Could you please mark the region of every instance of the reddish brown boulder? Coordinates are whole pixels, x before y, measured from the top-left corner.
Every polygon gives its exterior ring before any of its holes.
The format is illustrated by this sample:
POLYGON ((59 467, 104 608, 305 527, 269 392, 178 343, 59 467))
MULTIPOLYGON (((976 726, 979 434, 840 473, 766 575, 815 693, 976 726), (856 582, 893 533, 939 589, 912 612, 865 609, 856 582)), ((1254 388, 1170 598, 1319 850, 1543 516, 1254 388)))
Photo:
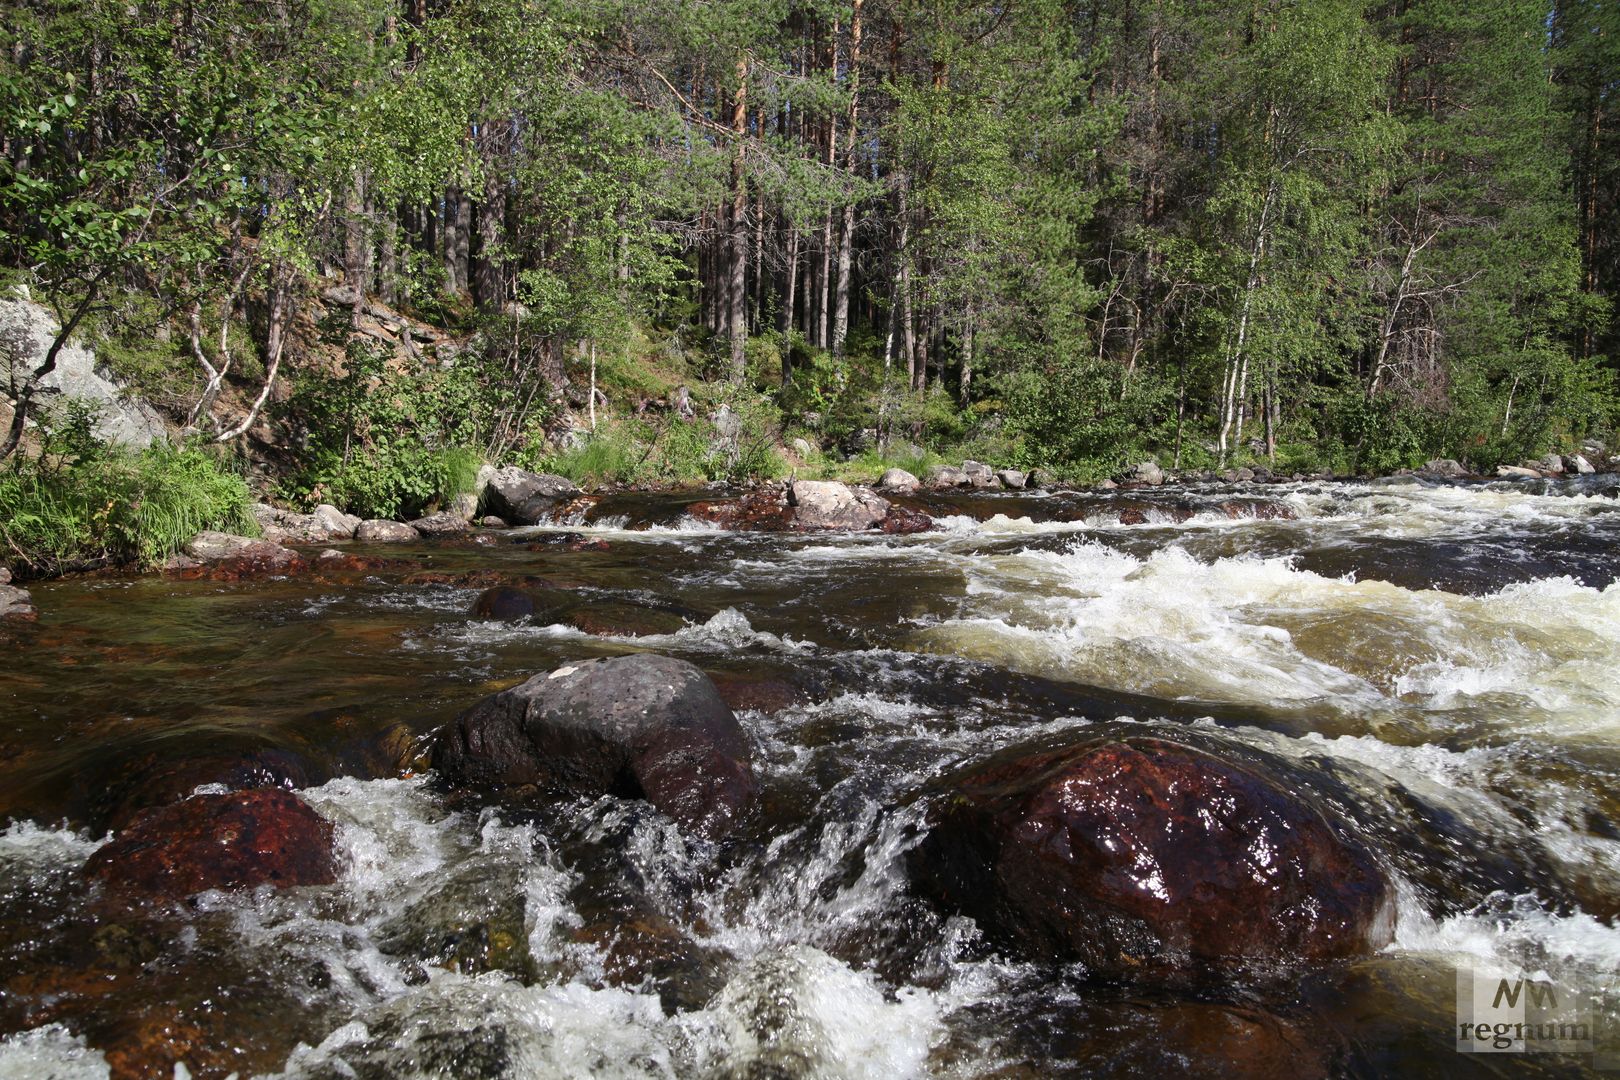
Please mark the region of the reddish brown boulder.
POLYGON ((911 858, 918 885, 948 908, 973 916, 992 936, 1033 956, 1077 959, 1099 975, 1146 975, 1200 963, 1242 960, 1285 961, 1342 957, 1377 949, 1393 938, 1392 891, 1379 865, 1365 849, 1345 838, 1317 808, 1270 778, 1196 749, 1156 738, 1104 739, 989 764, 959 779, 933 812, 930 833, 911 858))
POLYGON ((122 833, 91 856, 84 869, 85 877, 103 886, 110 898, 174 900, 210 889, 239 889, 268 884, 278 888, 331 883, 335 878, 332 826, 293 793, 277 789, 258 789, 219 795, 205 795, 139 813, 122 833))
POLYGON ((774 487, 751 492, 738 498, 696 502, 687 507, 687 514, 698 520, 713 523, 724 529, 758 531, 786 531, 792 527, 793 513, 782 490, 774 487))
POLYGON ((692 664, 663 656, 643 654, 581 662, 558 669, 488 698, 457 718, 435 741, 432 766, 453 785, 559 797, 614 795, 644 799, 682 824, 708 836, 726 832, 752 803, 756 790, 748 739, 707 676, 692 664))
POLYGON ((1218 507, 1228 518, 1237 519, 1272 520, 1294 520, 1297 516, 1293 510, 1284 504, 1270 500, 1258 499, 1232 499, 1221 502, 1218 507))
POLYGON ((228 534, 206 531, 198 534, 186 546, 184 552, 171 558, 165 565, 165 570, 172 575, 183 579, 240 580, 253 578, 290 575, 307 569, 302 557, 292 550, 276 543, 228 534))
POLYGON ((471 607, 470 616, 476 619, 502 621, 514 621, 534 616, 535 606, 533 597, 519 589, 507 586, 497 586, 487 589, 478 596, 471 607))
POLYGON ((894 535, 902 535, 933 531, 936 527, 934 520, 927 514, 912 508, 891 504, 878 528, 884 533, 894 535))

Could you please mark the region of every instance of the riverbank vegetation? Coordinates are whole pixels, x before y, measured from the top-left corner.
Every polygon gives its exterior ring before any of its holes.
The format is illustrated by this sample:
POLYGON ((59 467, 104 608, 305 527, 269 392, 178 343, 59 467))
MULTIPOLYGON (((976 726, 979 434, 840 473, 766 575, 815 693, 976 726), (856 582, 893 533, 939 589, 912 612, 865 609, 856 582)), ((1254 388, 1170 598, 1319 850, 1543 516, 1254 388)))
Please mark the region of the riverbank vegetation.
MULTIPOLYGON (((875 464, 942 451, 1094 478, 1146 457, 1189 469, 1265 462, 1277 471, 1384 471, 1447 455, 1485 469, 1610 433, 1616 422, 1617 128, 1611 115, 1620 54, 1615 11, 1579 0, 1264 3, 1233 9, 1181 0, 942 5, 895 0, 622 4, 579 0, 90 1, 69 5, 11 0, 0 36, 0 264, 56 315, 61 336, 12 371, 3 457, 38 457, 38 402, 61 340, 82 336, 187 437, 266 463, 280 497, 391 517, 446 501, 483 459, 541 465, 600 482, 677 483, 839 470, 851 455, 875 464)), ((132 460, 191 468, 204 458, 179 450, 132 460)), ((14 499, 47 474, 24 464, 6 488, 14 499)))

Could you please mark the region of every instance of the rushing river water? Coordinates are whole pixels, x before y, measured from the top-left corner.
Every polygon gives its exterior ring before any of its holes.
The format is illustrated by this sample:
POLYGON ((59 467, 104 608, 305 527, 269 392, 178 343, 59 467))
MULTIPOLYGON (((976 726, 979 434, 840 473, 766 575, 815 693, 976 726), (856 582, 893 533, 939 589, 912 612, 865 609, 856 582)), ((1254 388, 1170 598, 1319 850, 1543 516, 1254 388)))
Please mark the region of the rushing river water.
POLYGON ((67 580, 34 587, 41 619, 0 639, 0 1046, 0 1077, 103 1077, 130 1043, 176 1046, 189 1074, 302 1077, 873 1077, 1569 1075, 1620 1067, 1620 1033, 1609 1027, 1608 1057, 1456 1053, 1455 970, 1534 972, 1564 988, 1601 989, 1620 979, 1620 508, 1612 476, 1537 485, 1314 484, 1101 494, 959 496, 918 503, 941 527, 917 536, 732 534, 693 523, 677 497, 619 497, 557 527, 483 534, 485 542, 372 550, 410 563, 336 585, 311 579, 226 583, 142 577, 67 580), (1392 872, 1399 899, 1395 944, 1370 958, 1174 987, 1096 982, 1074 968, 1001 954, 908 889, 904 853, 918 841, 918 792, 952 769, 1031 740, 1108 728, 1157 733, 1225 753, 1265 751, 1341 815, 1392 872), (644 804, 613 798, 520 812, 445 797, 427 774, 385 775, 376 748, 427 734, 481 697, 569 661, 639 649, 684 657, 741 692, 765 800, 739 836, 717 845, 689 837, 644 804), (249 761, 302 783, 304 798, 335 824, 343 869, 334 887, 199 897, 189 909, 136 920, 98 908, 77 873, 121 808, 161 800, 163 766, 192 759, 249 761), (504 576, 556 585, 540 595, 599 612, 597 622, 548 617, 507 624, 468 619, 479 582, 504 576))

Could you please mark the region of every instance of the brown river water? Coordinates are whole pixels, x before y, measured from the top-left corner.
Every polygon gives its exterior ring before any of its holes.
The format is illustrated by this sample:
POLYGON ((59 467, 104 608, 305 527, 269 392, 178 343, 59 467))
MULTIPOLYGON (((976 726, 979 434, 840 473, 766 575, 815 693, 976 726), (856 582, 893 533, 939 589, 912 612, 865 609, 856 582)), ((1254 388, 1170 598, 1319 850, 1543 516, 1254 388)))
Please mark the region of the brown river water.
POLYGON ((34 585, 39 620, 0 635, 0 1078, 135 1075, 119 1047, 169 1047, 160 1076, 535 1077, 1600 1076, 1620 1067, 1620 1027, 1608 989, 1620 983, 1620 499, 1613 477, 1509 485, 1299 484, 1124 493, 937 497, 920 503, 940 529, 910 536, 722 532, 687 518, 681 496, 619 496, 555 527, 482 533, 480 541, 368 549, 401 563, 347 580, 178 581, 156 576, 81 578, 34 585), (919 792, 949 771, 1025 742, 1116 728, 1289 763, 1287 780, 1336 810, 1390 871, 1399 898, 1394 944, 1372 956, 1172 985, 1097 981, 1075 966, 996 951, 968 920, 938 912, 908 887, 905 854, 919 842, 919 792), (611 797, 525 811, 446 797, 429 774, 398 767, 429 733, 484 696, 571 661, 639 650, 690 659, 740 697, 765 800, 740 835, 715 845, 685 834, 645 804, 611 797), (332 887, 201 896, 185 909, 139 918, 100 907, 77 873, 114 824, 222 763, 294 787, 335 826, 342 871, 332 887), (1458 969, 1489 979, 1511 971, 1596 997, 1591 1053, 1466 1055, 1456 1051, 1458 969), (481 580, 538 578, 542 610, 517 624, 469 619, 481 580))

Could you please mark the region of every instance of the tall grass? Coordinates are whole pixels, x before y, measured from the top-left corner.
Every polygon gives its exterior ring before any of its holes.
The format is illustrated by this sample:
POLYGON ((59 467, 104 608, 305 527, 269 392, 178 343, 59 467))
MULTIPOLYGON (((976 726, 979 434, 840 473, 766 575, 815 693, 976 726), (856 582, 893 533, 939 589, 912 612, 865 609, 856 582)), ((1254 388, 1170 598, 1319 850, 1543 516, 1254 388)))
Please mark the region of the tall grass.
POLYGON ((154 566, 177 551, 199 531, 213 529, 255 536, 259 530, 251 512, 252 499, 243 479, 197 448, 156 446, 139 453, 113 451, 54 466, 20 461, 0 476, 0 537, 7 560, 18 562, 26 573, 40 575, 110 563, 134 562, 154 566))

